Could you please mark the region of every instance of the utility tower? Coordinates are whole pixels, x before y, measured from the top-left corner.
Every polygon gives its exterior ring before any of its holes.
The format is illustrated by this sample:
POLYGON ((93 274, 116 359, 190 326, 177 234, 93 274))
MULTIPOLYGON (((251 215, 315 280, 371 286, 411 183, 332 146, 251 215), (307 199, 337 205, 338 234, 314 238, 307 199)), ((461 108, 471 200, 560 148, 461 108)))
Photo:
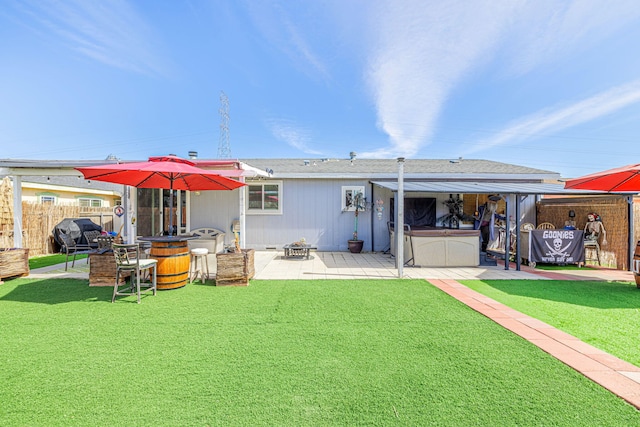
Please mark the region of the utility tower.
POLYGON ((220 106, 219 110, 220 116, 220 135, 218 149, 218 158, 222 159, 231 158, 231 151, 229 139, 229 102, 228 98, 225 93, 221 90, 220 97, 220 106))

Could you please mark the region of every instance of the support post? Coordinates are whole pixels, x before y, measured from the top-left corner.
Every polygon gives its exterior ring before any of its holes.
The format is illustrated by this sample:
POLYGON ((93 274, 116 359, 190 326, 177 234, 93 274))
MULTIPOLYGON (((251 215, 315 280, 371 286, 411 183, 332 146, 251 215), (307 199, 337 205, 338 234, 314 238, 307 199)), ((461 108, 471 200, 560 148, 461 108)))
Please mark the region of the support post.
POLYGON ((635 234, 634 223, 634 202, 633 195, 627 195, 629 225, 628 226, 629 230, 628 234, 629 262, 629 271, 634 271, 634 238, 635 234))
POLYGON ((508 193, 505 198, 505 243, 504 241, 505 249, 505 270, 509 270, 510 248, 510 241, 511 237, 510 232, 509 209, 509 200, 510 196, 508 193))
MULTIPOLYGON (((240 232, 240 248, 246 248, 246 234, 245 229, 246 217, 245 212, 246 196, 246 192, 244 187, 238 188, 239 194, 239 210, 240 232)), ((244 183, 245 181, 245 176, 240 177, 240 181, 244 183)))
POLYGON ((404 254, 403 246, 404 238, 404 170, 404 158, 402 157, 397 158, 398 164, 398 181, 397 204, 395 224, 396 248, 396 266, 398 270, 398 277, 403 278, 404 254))
POLYGON ((127 244, 131 244, 135 242, 135 236, 133 230, 133 222, 135 218, 135 213, 132 202, 131 197, 131 187, 124 185, 122 202, 125 214, 125 218, 123 234, 123 241, 127 243, 127 244))
POLYGON ((22 216, 22 181, 21 176, 15 175, 13 178, 13 227, 14 241, 13 246, 16 248, 23 248, 22 229, 23 231, 22 216))

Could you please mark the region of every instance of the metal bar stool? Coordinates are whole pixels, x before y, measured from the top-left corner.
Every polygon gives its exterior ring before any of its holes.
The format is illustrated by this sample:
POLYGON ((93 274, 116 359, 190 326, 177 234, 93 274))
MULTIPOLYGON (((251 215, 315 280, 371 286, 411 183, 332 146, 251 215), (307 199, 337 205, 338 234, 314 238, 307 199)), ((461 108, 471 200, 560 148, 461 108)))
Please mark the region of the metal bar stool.
POLYGON ((189 277, 189 281, 193 283, 200 275, 201 283, 203 283, 209 279, 209 270, 207 258, 209 252, 207 248, 194 248, 190 250, 190 260, 189 277), (200 262, 200 265, 197 264, 200 262))
POLYGON ((585 265, 587 260, 597 261, 599 266, 601 266, 600 246, 597 239, 599 236, 596 235, 595 239, 584 239, 585 257, 585 265), (587 256, 587 250, 594 250, 597 258, 589 257, 587 256))
POLYGON ((151 291, 156 295, 157 285, 157 260, 153 259, 141 259, 139 244, 112 244, 116 265, 116 275, 112 300, 112 304, 118 296, 137 295, 137 302, 140 303, 141 293, 151 291), (141 283, 141 279, 142 273, 147 270, 152 270, 151 283, 141 283), (130 273, 129 284, 128 286, 125 279, 124 287, 120 288, 120 282, 121 274, 126 272, 130 273), (142 287, 145 291, 140 291, 142 287))

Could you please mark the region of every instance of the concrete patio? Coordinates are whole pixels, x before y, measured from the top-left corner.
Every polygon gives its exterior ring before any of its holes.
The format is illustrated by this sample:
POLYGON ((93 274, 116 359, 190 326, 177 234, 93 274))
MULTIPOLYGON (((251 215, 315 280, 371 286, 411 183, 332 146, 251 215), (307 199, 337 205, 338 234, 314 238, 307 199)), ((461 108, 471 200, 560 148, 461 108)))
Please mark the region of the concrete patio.
MULTIPOLYGON (((397 278, 398 274, 393 256, 383 253, 368 253, 354 254, 347 252, 312 252, 309 260, 303 257, 285 258, 282 251, 256 251, 254 261, 256 274, 254 280, 285 280, 352 279, 374 279, 397 278)), ((565 270, 547 271, 523 266, 519 272, 513 262, 506 271, 503 261, 498 261, 498 266, 489 266, 449 268, 424 268, 407 266, 403 267, 403 277, 410 279, 452 279, 456 280, 475 279, 554 279, 577 280, 609 280, 634 281, 633 273, 627 271, 587 268, 579 270, 565 270)), ((73 268, 69 265, 67 272, 62 264, 31 271, 30 278, 62 277, 88 279, 89 267, 86 260, 78 260, 73 268)), ((216 265, 214 256, 209 255, 209 264, 211 276, 215 275, 216 265)))

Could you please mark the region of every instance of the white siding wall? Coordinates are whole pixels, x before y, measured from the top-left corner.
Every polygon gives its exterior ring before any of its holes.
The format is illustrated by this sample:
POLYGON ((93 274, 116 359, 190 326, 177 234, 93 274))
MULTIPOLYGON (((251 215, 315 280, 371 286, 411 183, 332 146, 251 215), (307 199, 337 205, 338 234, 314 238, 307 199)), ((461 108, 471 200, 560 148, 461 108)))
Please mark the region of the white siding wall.
MULTIPOLYGON (((374 209, 359 213, 358 236, 365 241, 363 251, 381 251, 388 250, 390 245, 387 224, 390 219, 390 199, 396 195, 389 190, 378 187, 373 188, 367 180, 329 180, 296 179, 282 181, 282 214, 270 215, 258 215, 246 214, 246 247, 258 250, 273 249, 281 249, 283 245, 297 241, 304 237, 308 243, 318 247, 322 251, 347 251, 347 240, 352 238, 354 223, 354 212, 341 212, 342 186, 365 186, 365 194, 368 204, 381 197, 384 203, 383 219, 378 220, 374 209)), ((232 243, 234 238, 230 229, 232 221, 239 218, 239 191, 246 191, 241 189, 234 191, 202 191, 199 196, 191 193, 191 228, 208 227, 218 228, 226 233, 225 240, 226 245, 232 243)), ((449 198, 449 194, 418 193, 406 193, 404 197, 436 197, 437 218, 449 212, 443 202, 449 198)), ((535 222, 535 196, 528 196, 521 205, 522 222, 535 222)), ((510 215, 515 216, 515 197, 510 202, 510 215)))
POLYGON ((230 244, 235 240, 231 231, 231 224, 234 219, 238 219, 239 207, 239 192, 244 190, 235 190, 233 191, 202 191, 199 196, 192 192, 190 199, 191 204, 190 217, 190 225, 191 229, 209 227, 219 229, 225 233, 225 243, 230 244))
MULTIPOLYGON (((341 212, 342 185, 364 185, 367 201, 371 199, 370 188, 366 181, 352 180, 284 180, 282 190, 282 215, 246 215, 247 246, 257 249, 281 248, 285 244, 300 240, 303 237, 311 244, 324 251, 340 251, 347 250, 347 240, 352 238, 354 223, 354 212, 341 212)), ((358 230, 359 238, 365 241, 365 250, 371 250, 371 212, 360 212, 358 230)))

